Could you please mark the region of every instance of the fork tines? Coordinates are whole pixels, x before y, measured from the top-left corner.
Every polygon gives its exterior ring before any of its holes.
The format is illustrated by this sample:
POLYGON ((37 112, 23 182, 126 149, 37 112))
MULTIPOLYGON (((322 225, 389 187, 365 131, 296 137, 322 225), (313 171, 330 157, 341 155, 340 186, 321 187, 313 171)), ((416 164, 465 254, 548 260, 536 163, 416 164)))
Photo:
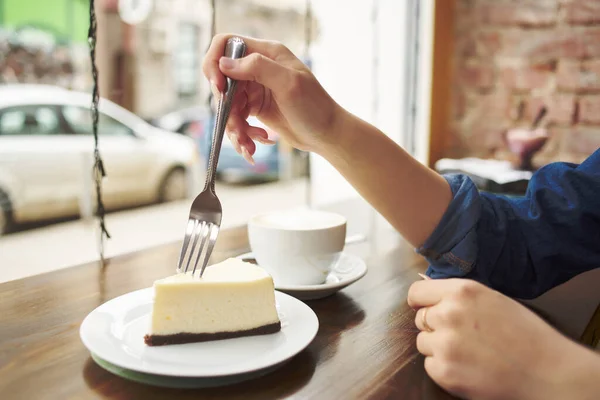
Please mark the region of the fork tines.
POLYGON ((186 232, 181 252, 177 270, 180 272, 186 273, 191 270, 192 274, 195 274, 200 260, 200 271, 199 275, 201 276, 209 260, 219 232, 219 225, 206 221, 190 218, 187 225, 186 232), (191 267, 193 259, 193 270, 191 267), (197 245, 200 240, 200 246, 197 245), (192 244, 188 252, 190 246, 190 241, 192 244))

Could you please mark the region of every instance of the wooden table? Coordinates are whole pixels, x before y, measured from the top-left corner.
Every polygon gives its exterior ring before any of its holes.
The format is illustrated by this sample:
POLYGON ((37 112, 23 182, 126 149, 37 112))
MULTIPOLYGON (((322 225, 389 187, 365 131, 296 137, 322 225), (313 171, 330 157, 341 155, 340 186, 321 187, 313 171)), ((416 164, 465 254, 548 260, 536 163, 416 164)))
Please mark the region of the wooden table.
MULTIPOLYGON (((423 260, 406 244, 389 230, 369 238, 368 242, 348 247, 348 251, 366 258, 370 270, 362 280, 329 298, 307 302, 320 318, 320 328, 317 336, 308 348, 278 370, 258 379, 223 388, 185 390, 160 388, 143 385, 115 376, 96 365, 79 339, 79 326, 85 316, 96 307, 110 299, 134 290, 151 286, 154 280, 171 274, 180 249, 180 243, 166 245, 111 259, 106 269, 94 263, 6 283, 0 285, 0 399, 78 399, 83 398, 132 399, 268 399, 292 397, 300 399, 441 399, 452 398, 428 379, 423 366, 423 359, 415 349, 414 311, 406 305, 407 290, 426 266, 423 260)), ((214 253, 215 261, 245 252, 248 246, 245 228, 223 230, 214 253)))

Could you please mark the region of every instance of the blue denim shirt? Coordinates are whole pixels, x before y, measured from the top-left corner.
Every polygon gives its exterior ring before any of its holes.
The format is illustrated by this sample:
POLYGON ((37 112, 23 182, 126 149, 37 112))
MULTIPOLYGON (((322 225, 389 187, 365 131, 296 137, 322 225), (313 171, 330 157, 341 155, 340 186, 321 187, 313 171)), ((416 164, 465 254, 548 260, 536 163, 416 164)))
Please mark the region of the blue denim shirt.
POLYGON ((462 277, 477 280, 509 296, 525 299, 534 298, 581 273, 600 266, 600 149, 580 165, 565 163, 553 163, 542 168, 534 174, 523 197, 513 198, 478 191, 474 183, 465 175, 457 174, 444 176, 452 188, 453 199, 437 227, 418 252, 426 257, 430 265, 427 275, 433 278, 462 277))

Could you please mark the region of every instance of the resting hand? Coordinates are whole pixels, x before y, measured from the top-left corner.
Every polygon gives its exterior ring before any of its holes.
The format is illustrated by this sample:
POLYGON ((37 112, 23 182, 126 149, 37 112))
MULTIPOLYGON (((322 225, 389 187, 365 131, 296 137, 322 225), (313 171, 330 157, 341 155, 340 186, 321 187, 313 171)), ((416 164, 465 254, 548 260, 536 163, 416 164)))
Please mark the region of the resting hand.
POLYGON ((421 331, 417 338, 417 348, 425 357, 425 369, 433 380, 447 390, 462 397, 480 399, 541 399, 590 398, 599 392, 600 370, 598 366, 600 357, 565 338, 532 312, 515 301, 474 281, 458 279, 418 281, 411 286, 408 297, 409 305, 418 309, 415 321, 421 331))

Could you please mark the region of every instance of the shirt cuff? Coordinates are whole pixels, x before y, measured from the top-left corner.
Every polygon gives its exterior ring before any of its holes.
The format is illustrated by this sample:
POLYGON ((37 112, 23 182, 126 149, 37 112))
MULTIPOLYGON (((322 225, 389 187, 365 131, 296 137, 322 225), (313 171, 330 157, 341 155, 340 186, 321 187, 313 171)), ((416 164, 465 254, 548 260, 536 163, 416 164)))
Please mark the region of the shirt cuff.
POLYGON ((477 187, 468 176, 460 174, 443 175, 449 184, 452 192, 453 198, 437 227, 423 245, 416 251, 425 257, 430 265, 427 271, 428 276, 435 279, 439 278, 464 277, 474 268, 478 250, 476 228, 481 215, 481 199, 477 187))

